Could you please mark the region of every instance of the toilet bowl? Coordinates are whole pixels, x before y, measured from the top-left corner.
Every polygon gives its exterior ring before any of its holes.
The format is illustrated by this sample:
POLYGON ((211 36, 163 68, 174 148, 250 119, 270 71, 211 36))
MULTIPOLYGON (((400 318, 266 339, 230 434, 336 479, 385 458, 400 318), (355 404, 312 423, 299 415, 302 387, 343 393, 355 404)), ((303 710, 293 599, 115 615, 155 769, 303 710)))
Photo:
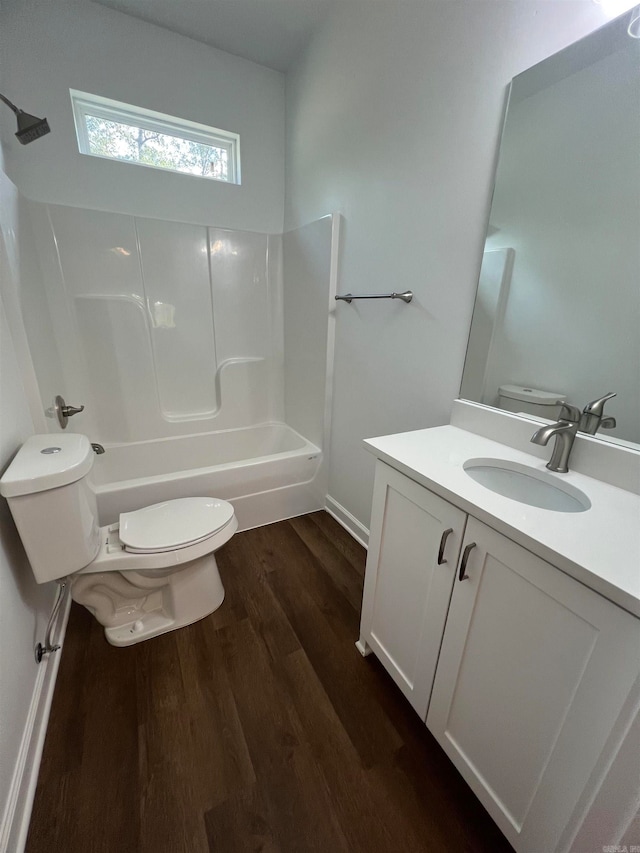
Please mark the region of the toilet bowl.
POLYGON ((134 512, 120 514, 119 523, 100 529, 100 548, 94 560, 70 577, 72 599, 88 608, 104 627, 107 640, 115 646, 125 646, 189 624, 210 614, 223 603, 224 592, 214 552, 232 537, 238 527, 232 505, 225 501, 207 498, 186 498, 156 504, 134 512))
POLYGON ((127 646, 197 621, 219 608, 225 596, 214 553, 232 537, 238 526, 232 504, 212 497, 195 497, 166 501, 120 515, 118 524, 98 527, 96 499, 88 481, 94 454, 86 435, 39 435, 27 439, 0 481, 0 493, 7 499, 37 582, 68 578, 73 599, 87 608, 104 627, 107 640, 114 646, 127 646))

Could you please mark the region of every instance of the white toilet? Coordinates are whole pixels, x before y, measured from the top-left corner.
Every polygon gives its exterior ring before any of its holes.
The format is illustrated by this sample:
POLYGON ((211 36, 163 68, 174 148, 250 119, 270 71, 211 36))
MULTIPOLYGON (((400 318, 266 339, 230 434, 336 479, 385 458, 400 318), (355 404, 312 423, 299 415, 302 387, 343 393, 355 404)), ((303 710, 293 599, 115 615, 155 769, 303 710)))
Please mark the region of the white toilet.
POLYGON ((232 504, 215 498, 197 497, 168 501, 120 515, 119 523, 99 528, 96 498, 88 480, 95 454, 87 437, 76 434, 32 436, 24 443, 0 481, 0 492, 7 500, 38 584, 68 577, 73 599, 88 608, 105 628, 106 639, 115 646, 127 646, 195 622, 211 613, 223 603, 224 592, 214 553, 234 535, 238 525, 232 504))
POLYGON ((522 414, 527 414, 553 421, 559 418, 562 406, 566 401, 566 395, 561 393, 517 385, 503 385, 499 387, 498 407, 506 411, 522 414))

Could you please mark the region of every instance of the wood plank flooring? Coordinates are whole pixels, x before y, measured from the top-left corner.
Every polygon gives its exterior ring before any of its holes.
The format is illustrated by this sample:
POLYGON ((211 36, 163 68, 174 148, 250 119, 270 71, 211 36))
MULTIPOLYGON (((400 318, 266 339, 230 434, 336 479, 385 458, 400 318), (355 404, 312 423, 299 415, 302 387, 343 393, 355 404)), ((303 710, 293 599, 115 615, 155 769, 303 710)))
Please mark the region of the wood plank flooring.
POLYGON ((100 626, 83 607, 73 605, 52 708, 26 853, 324 853, 507 853, 512 849, 373 655, 363 660, 355 649, 366 552, 326 513, 321 512, 236 535, 217 555, 227 597, 219 611, 192 626, 123 650, 107 645, 100 626))

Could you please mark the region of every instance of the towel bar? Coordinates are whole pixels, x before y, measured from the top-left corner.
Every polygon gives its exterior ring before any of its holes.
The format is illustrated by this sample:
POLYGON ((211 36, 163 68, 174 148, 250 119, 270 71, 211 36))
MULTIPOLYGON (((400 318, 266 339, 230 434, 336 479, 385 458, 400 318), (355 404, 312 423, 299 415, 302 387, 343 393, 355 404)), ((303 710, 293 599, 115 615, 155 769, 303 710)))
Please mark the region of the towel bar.
POLYGON ((343 295, 335 295, 335 301, 344 301, 350 304, 353 300, 360 299, 400 299, 407 303, 411 302, 413 295, 412 291, 408 290, 403 293, 399 293, 395 292, 383 294, 372 294, 354 295, 350 293, 343 295))

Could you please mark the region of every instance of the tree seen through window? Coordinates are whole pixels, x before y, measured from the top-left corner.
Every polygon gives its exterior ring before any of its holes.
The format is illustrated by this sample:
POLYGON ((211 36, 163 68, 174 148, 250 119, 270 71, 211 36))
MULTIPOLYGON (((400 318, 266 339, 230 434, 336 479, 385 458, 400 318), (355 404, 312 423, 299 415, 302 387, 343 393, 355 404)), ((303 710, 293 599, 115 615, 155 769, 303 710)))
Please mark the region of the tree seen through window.
POLYGON ((86 126, 91 154, 144 164, 199 176, 215 178, 224 181, 228 180, 228 150, 137 127, 93 116, 86 115, 86 126))

